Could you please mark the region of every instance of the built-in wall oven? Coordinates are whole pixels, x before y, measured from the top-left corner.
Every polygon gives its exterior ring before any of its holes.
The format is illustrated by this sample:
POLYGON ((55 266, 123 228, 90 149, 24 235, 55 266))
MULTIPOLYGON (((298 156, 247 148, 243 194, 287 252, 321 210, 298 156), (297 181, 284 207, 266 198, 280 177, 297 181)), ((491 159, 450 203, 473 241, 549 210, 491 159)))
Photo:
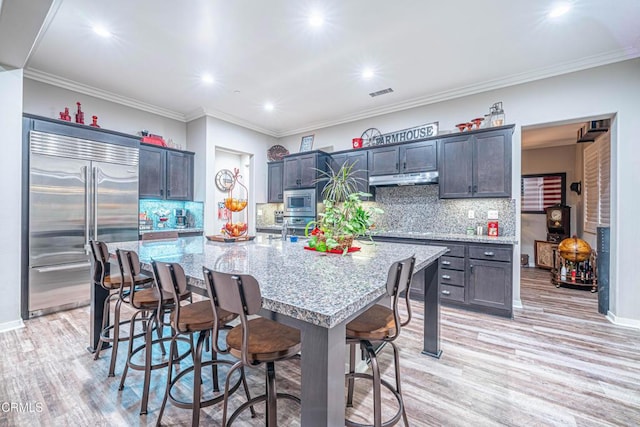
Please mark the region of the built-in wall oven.
POLYGON ((315 221, 317 212, 316 197, 316 188, 307 189, 285 190, 283 195, 284 197, 284 218, 289 228, 300 229, 304 229, 309 221, 315 221))

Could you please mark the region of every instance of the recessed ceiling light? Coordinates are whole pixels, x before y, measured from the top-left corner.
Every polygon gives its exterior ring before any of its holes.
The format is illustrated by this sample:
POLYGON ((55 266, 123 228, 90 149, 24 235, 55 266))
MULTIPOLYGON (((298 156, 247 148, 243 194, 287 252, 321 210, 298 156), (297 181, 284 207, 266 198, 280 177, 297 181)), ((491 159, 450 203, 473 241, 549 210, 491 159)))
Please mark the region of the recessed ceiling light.
POLYGON ((267 111, 273 111, 274 109, 274 105, 272 103, 268 102, 264 104, 264 109, 267 111))
POLYGON ((374 73, 373 69, 369 68, 365 68, 362 72, 362 78, 366 80, 367 80, 371 79, 374 75, 374 73))
POLYGON ((552 18, 556 18, 561 16, 565 14, 571 9, 571 5, 568 3, 559 3, 558 5, 557 3, 549 13, 549 17, 552 18))
POLYGON ((106 38, 108 38, 112 36, 112 33, 102 25, 97 25, 93 27, 93 31, 100 36, 106 38))
POLYGON ((309 16, 309 24, 313 27, 320 27, 322 26, 324 22, 324 18, 323 14, 318 11, 313 11, 309 16))
POLYGON ((212 84, 214 81, 213 77, 209 74, 203 74, 201 78, 204 83, 208 84, 212 84))

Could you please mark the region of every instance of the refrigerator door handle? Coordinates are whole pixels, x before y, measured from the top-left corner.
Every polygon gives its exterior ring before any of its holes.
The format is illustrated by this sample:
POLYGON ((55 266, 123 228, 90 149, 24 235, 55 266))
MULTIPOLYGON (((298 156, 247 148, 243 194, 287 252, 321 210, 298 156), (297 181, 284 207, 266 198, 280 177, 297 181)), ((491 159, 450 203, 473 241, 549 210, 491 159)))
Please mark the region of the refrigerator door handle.
POLYGON ((80 269, 84 269, 91 266, 91 262, 85 262, 81 263, 78 263, 62 265, 41 267, 34 268, 34 270, 40 273, 52 272, 57 271, 73 270, 80 269))
POLYGON ((97 187, 98 181, 98 175, 99 169, 95 165, 93 168, 93 214, 94 214, 93 219, 94 227, 93 232, 94 236, 94 240, 98 240, 98 191, 97 187))
POLYGON ((90 208, 91 204, 90 200, 89 183, 89 177, 88 166, 82 166, 83 171, 85 183, 85 250, 88 255, 89 253, 89 238, 90 240, 89 228, 90 208))

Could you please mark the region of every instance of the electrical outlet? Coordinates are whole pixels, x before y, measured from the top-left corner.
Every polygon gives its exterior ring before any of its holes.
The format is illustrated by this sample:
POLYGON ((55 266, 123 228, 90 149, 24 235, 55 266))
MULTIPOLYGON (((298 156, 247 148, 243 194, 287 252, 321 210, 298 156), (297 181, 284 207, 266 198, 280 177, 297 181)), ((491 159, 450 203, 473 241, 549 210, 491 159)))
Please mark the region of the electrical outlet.
POLYGON ((487 214, 487 218, 491 220, 497 220, 498 218, 498 211, 496 210, 488 210, 487 214))
POLYGON ((262 216, 263 214, 263 213, 262 209, 258 209, 257 212, 257 216, 262 216))
POLYGON ((469 210, 468 213, 468 217, 469 219, 473 219, 475 218, 475 214, 474 210, 469 210))

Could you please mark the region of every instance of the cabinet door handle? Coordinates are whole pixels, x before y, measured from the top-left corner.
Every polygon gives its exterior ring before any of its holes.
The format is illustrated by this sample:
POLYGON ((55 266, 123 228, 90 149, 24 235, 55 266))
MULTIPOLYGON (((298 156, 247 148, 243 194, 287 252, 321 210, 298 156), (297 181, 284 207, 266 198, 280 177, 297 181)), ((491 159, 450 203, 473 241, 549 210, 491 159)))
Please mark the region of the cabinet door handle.
POLYGON ((277 199, 281 199, 283 198, 283 194, 282 193, 278 193, 280 194, 277 194, 277 199))
POLYGON ((484 252, 484 255, 487 256, 493 256, 495 255, 494 252, 484 252))
POLYGON ((441 275, 442 279, 449 280, 451 279, 451 276, 447 275, 442 275, 442 277, 441 275))
POLYGON ((474 185, 473 188, 473 192, 476 193, 477 191, 477 185, 474 185))
POLYGON ((474 266, 474 265, 470 264, 470 270, 472 273, 474 266))
POLYGON ((170 197, 170 189, 167 189, 167 197, 170 197))
POLYGON ((164 194, 164 190, 162 189, 160 189, 160 195, 163 196, 164 194))
POLYGON ((395 169, 398 170, 399 168, 399 163, 396 163, 395 165, 395 169))
POLYGON ((470 186, 468 186, 468 193, 471 193, 472 191, 472 187, 470 186))
POLYGON ((451 293, 451 292, 447 290, 443 290, 440 292, 444 295, 450 295, 451 293))
POLYGON ((403 170, 406 170, 406 162, 404 162, 403 165, 403 170))
POLYGON ((451 263, 452 262, 446 261, 442 261, 442 265, 450 265, 451 263))

